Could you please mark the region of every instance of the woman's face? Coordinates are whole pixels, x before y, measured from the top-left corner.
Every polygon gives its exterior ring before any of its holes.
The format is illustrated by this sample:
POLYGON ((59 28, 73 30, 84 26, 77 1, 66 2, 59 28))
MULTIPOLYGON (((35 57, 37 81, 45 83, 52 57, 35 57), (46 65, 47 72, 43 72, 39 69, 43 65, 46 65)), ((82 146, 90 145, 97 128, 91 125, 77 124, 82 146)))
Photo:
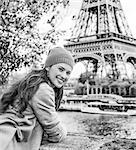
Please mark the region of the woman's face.
POLYGON ((49 77, 51 81, 54 85, 55 86, 58 88, 60 88, 66 83, 70 76, 72 69, 72 67, 67 64, 63 63, 60 63, 56 64, 50 67, 49 72, 49 77))

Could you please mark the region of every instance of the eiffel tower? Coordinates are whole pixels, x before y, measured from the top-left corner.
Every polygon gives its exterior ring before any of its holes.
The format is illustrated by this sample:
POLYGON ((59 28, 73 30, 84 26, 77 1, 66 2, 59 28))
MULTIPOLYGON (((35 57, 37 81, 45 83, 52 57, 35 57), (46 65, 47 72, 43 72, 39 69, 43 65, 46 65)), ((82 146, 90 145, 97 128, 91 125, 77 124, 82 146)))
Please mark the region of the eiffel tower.
POLYGON ((126 73, 124 73, 127 78, 129 78, 127 74, 126 63, 128 63, 132 65, 135 70, 136 68, 136 41, 133 37, 128 24, 125 17, 120 1, 121 0, 83 0, 82 5, 75 23, 70 39, 67 39, 67 44, 63 45, 70 51, 71 51, 77 63, 78 62, 85 60, 89 60, 88 61, 93 63, 94 67, 93 72, 96 75, 98 71, 99 65, 103 66, 100 68, 102 68, 101 72, 105 71, 105 74, 111 74, 115 81, 119 78, 119 73, 120 73, 118 65, 119 63, 123 64, 124 69, 126 73), (110 66, 110 70, 109 72, 108 66, 110 66))

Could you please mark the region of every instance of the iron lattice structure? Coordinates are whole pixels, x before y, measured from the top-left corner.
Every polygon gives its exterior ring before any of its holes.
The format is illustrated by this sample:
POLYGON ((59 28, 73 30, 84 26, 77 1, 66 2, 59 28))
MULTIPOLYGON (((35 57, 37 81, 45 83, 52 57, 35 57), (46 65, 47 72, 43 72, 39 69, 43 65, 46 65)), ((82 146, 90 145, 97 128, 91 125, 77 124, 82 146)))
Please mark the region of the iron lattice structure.
MULTIPOLYGON (((118 78, 119 71, 118 70, 118 62, 122 62, 125 70, 126 68, 125 64, 128 62, 132 64, 135 69, 136 69, 136 41, 133 37, 127 22, 121 5, 120 0, 83 0, 82 5, 77 18, 76 21, 75 25, 72 31, 71 37, 67 40, 68 42, 64 46, 70 51, 71 51, 76 61, 88 60, 92 60, 89 62, 93 62, 94 66, 94 73, 96 74, 98 70, 97 70, 99 66, 100 63, 105 70, 105 73, 107 69, 106 66, 110 64, 111 70, 111 74, 116 78, 118 78)), ((127 74, 127 69, 126 71, 126 76, 127 74)))

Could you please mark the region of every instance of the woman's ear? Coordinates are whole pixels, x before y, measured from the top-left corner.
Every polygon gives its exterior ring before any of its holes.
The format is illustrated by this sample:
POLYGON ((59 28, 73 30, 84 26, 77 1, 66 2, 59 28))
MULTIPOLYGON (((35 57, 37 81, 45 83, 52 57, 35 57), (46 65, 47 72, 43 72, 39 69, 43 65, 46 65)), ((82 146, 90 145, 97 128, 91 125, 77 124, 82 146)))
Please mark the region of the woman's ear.
POLYGON ((45 69, 47 73, 48 78, 49 77, 49 73, 50 67, 46 67, 45 69))

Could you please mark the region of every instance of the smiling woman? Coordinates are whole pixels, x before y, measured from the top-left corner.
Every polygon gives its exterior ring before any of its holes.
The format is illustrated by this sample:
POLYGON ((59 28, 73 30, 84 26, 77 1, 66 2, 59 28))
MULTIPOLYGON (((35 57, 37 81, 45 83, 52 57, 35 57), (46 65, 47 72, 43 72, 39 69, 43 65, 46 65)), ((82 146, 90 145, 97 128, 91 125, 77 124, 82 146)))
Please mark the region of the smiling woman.
POLYGON ((45 64, 49 74, 50 80, 56 87, 61 88, 66 82, 69 78, 72 71, 74 62, 73 59, 72 55, 67 51, 59 47, 56 48, 51 51, 50 52, 46 60, 46 63, 45 64))
POLYGON ((31 71, 28 75, 16 83, 2 96, 1 100, 0 111, 1 109, 0 116, 0 146, 2 150, 38 150, 40 146, 42 138, 42 135, 45 135, 47 142, 60 142, 65 138, 67 133, 65 129, 62 124, 61 124, 56 111, 59 109, 60 102, 62 98, 63 92, 63 87, 66 82, 69 78, 74 65, 74 60, 70 52, 63 48, 59 47, 54 47, 56 48, 52 49, 47 57, 44 68, 41 70, 35 70, 31 71))

